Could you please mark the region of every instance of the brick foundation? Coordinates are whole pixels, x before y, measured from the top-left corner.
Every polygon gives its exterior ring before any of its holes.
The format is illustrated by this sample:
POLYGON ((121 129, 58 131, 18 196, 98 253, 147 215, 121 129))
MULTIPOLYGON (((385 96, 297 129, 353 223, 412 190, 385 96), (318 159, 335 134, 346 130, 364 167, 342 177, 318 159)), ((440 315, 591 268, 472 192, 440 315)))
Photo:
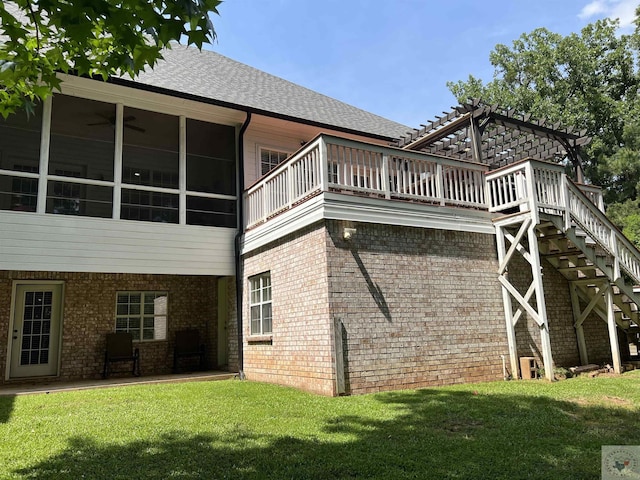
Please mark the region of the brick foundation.
MULTIPOLYGON (((501 287, 497 277, 497 256, 494 235, 326 220, 283 238, 251 253, 244 258, 244 288, 249 289, 248 278, 267 271, 271 272, 273 303, 273 335, 256 342, 249 340, 249 299, 244 297, 244 370, 249 379, 278 383, 328 395, 337 394, 333 324, 337 321, 341 328, 346 393, 353 394, 477 381, 502 379, 502 354, 509 365, 501 287), (349 241, 342 238, 345 226, 357 230, 349 241)), ((544 284, 554 361, 556 365, 568 366, 580 364, 567 280, 549 264, 543 261, 544 284)), ((535 356, 541 365, 539 329, 532 320, 523 315, 516 328, 518 356, 535 356)), ((606 353, 606 325, 591 324, 589 318, 585 328, 594 357, 606 353)), ((511 266, 510 278, 516 285, 528 287, 531 275, 530 267, 521 258, 511 266)))
POLYGON ((283 384, 326 395, 335 395, 335 387, 333 367, 331 325, 329 310, 325 230, 319 223, 280 240, 263 249, 251 253, 244 258, 244 291, 249 292, 249 277, 270 270, 271 274, 273 305, 273 334, 269 340, 253 342, 249 335, 249 305, 248 292, 244 296, 243 304, 244 334, 244 372, 248 379, 283 384))
POLYGON ((411 388, 476 381, 495 380, 502 378, 502 364, 500 355, 508 353, 499 283, 496 276, 497 264, 494 236, 481 234, 370 224, 356 224, 357 233, 347 242, 342 237, 343 222, 329 222, 328 253, 332 315, 340 319, 344 325, 346 338, 344 338, 347 392, 362 393, 403 388, 411 388))

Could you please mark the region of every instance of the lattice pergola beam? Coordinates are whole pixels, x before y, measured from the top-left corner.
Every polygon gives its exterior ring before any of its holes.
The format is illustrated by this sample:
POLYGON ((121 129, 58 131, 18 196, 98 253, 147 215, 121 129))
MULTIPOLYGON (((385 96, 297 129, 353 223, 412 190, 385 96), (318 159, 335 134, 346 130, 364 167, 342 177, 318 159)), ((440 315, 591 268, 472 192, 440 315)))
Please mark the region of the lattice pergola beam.
POLYGON ((560 128, 560 124, 547 125, 544 120, 532 120, 530 115, 519 115, 513 110, 503 110, 497 105, 484 105, 477 98, 473 100, 452 109, 453 110, 398 140, 398 146, 405 149, 419 151, 496 166, 511 163, 523 158, 532 158, 540 160, 555 160, 558 154, 565 155, 574 163, 579 181, 582 167, 580 147, 589 143, 591 139, 584 136, 585 132, 574 132, 573 128, 560 128))
POLYGON ((421 137, 402 147, 409 150, 420 150, 424 146, 448 136, 448 135, 453 134, 469 122, 470 115, 464 115, 438 127, 437 128, 434 122, 430 127, 425 127, 420 131, 425 131, 424 136, 421 137))

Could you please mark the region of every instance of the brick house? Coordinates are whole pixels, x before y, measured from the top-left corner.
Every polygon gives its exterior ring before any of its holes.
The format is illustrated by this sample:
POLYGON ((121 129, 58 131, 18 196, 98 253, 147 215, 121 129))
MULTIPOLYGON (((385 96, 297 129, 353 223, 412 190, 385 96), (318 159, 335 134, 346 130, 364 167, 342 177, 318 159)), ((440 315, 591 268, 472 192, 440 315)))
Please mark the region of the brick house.
POLYGON ((418 131, 387 120, 208 51, 175 46, 155 69, 133 80, 115 78, 107 83, 62 74, 62 92, 45 102, 30 119, 18 114, 0 122, 0 371, 0 386, 21 382, 99 378, 107 332, 130 331, 140 349, 142 374, 170 373, 176 331, 197 328, 205 345, 208 366, 243 374, 247 379, 280 383, 330 396, 519 376, 520 357, 533 357, 549 377, 552 367, 609 361, 619 370, 638 325, 632 283, 640 283, 640 255, 603 215, 599 189, 573 183, 554 160, 567 159, 580 171, 579 148, 587 139, 568 131, 541 125, 478 103, 461 106, 418 131))

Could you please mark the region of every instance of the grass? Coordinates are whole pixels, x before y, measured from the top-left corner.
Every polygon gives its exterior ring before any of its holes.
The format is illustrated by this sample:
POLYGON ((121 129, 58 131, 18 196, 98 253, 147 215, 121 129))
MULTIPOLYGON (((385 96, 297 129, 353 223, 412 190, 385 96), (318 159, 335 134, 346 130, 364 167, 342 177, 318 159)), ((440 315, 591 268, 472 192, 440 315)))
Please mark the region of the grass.
POLYGON ((601 445, 640 445, 640 371, 609 378, 577 378, 551 384, 544 381, 490 383, 336 398, 326 398, 272 385, 235 381, 205 382, 138 386, 0 398, 0 478, 67 479, 205 478, 210 479, 490 479, 600 479, 601 445))

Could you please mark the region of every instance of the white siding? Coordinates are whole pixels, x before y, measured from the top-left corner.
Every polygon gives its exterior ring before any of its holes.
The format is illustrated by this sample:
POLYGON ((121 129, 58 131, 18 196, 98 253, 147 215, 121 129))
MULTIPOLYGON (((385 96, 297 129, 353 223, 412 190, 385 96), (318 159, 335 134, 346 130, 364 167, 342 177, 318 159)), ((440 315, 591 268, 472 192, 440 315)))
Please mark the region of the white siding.
POLYGON ((234 275, 234 243, 235 229, 192 226, 130 221, 4 211, 0 211, 0 270, 97 272, 102 273, 132 273, 218 275, 227 276, 234 275))

